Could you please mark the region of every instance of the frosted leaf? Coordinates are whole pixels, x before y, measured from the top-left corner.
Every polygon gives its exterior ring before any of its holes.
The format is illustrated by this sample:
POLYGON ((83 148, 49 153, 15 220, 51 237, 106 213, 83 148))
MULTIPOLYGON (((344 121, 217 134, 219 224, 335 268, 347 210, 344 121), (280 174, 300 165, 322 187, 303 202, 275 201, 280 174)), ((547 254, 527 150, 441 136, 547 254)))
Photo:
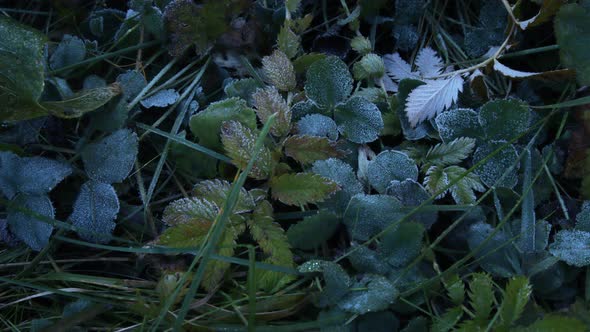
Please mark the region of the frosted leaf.
POLYGON ((109 184, 99 182, 91 180, 83 184, 76 200, 73 206, 73 211, 69 218, 70 222, 74 225, 79 236, 84 240, 97 243, 106 243, 110 241, 112 237, 112 233, 116 225, 114 221, 119 211, 119 201, 116 193, 113 187, 109 184))
POLYGON ((393 223, 401 219, 404 215, 401 211, 401 203, 395 197, 384 195, 372 195, 356 194, 350 201, 344 215, 344 221, 349 233, 354 240, 365 241, 378 233, 393 223))
POLYGON ((71 166, 66 163, 42 157, 27 157, 21 159, 18 174, 18 191, 21 192, 33 195, 39 195, 47 193, 51 190, 66 177, 71 174, 72 170, 71 166))
POLYGON ((420 73, 423 78, 427 78, 435 76, 440 75, 443 69, 443 64, 442 60, 438 55, 436 51, 429 47, 424 47, 426 48, 421 49, 416 58, 415 64, 420 72, 420 73))
MULTIPOLYGON (((412 179, 408 179, 403 181, 393 180, 388 186, 385 193, 398 199, 404 207, 412 209, 430 198, 430 196, 421 184, 412 179)), ((418 212, 412 215, 411 219, 423 225, 428 230, 437 220, 438 215, 436 211, 429 212, 425 211, 426 212, 418 212)))
POLYGON ((325 285, 321 294, 319 301, 320 306, 336 305, 342 297, 347 294, 352 283, 350 278, 344 269, 338 264, 330 261, 310 260, 297 268, 300 273, 317 273, 319 272, 323 274, 325 285))
POLYGON ((470 109, 465 109, 460 108, 447 111, 440 114, 436 117, 435 122, 438 128, 439 134, 444 143, 448 143, 460 137, 466 137, 477 138, 483 135, 482 128, 478 121, 478 116, 476 112, 470 109))
POLYGON ((323 109, 331 109, 337 104, 344 101, 350 94, 353 88, 353 80, 346 64, 336 56, 329 56, 325 58, 314 62, 308 70, 306 76, 305 91, 308 98, 315 102, 317 106, 323 109))
POLYGON ((399 292, 393 283, 383 276, 377 275, 366 275, 358 282, 352 285, 352 290, 337 304, 342 310, 356 314, 364 314, 384 310, 388 308, 399 296, 399 292))
POLYGON ((214 221, 219 212, 219 208, 215 203, 203 198, 198 198, 192 197, 190 198, 184 198, 174 201, 168 205, 164 211, 162 219, 168 226, 176 226, 186 224, 191 224, 200 223, 204 224, 212 222, 214 221))
MULTIPOLYGON (((53 229, 52 225, 27 213, 9 209, 7 219, 10 231, 20 240, 26 244, 32 249, 36 251, 41 251, 48 243, 53 229)), ((44 195, 38 196, 19 194, 13 199, 12 203, 17 206, 37 214, 51 218, 54 218, 54 209, 48 196, 44 195)))
POLYGON ((343 161, 335 158, 329 158, 331 159, 317 161, 313 164, 312 171, 313 172, 333 181, 342 189, 340 190, 354 195, 362 192, 362 186, 356 177, 351 166, 343 161))
POLYGON ((504 65, 495 59, 494 62, 493 69, 501 73, 502 75, 513 78, 523 78, 532 77, 543 73, 535 72, 526 72, 515 70, 504 65))
MULTIPOLYGON (((508 145, 501 150, 495 155, 475 169, 475 173, 479 176, 480 180, 488 187, 499 187, 514 188, 518 180, 517 171, 520 166, 518 162, 518 155, 516 150, 513 145, 508 145)), ((499 141, 492 141, 487 144, 478 147, 473 155, 473 163, 476 164, 481 161, 497 149, 503 146, 507 142, 499 141)))
POLYGON ((88 144, 83 150, 81 154, 86 172, 91 179, 101 182, 108 183, 117 183, 123 181, 128 175, 133 167, 138 151, 138 138, 136 134, 128 129, 121 129, 114 132, 110 135, 94 143, 88 144))
MULTIPOLYGON (((505 233, 501 231, 495 234, 482 248, 475 253, 475 257, 482 268, 493 275, 506 278, 521 274, 520 260, 518 252, 512 243, 513 240, 505 233)), ((470 227, 467 236, 467 240, 470 250, 474 250, 482 244, 491 234, 494 230, 492 226, 482 222, 478 222, 470 227)))
MULTIPOLYGON (((215 179, 213 180, 207 180, 201 181, 195 185, 193 191, 195 195, 206 199, 214 203, 219 207, 223 207, 232 188, 232 184, 230 182, 223 180, 215 179)), ((252 211, 255 207, 255 203, 253 198, 250 193, 243 188, 240 188, 240 194, 232 212, 237 214, 252 211)))
POLYGON ((567 263, 567 264, 579 267, 590 265, 590 232, 578 230, 562 230, 557 233, 554 238, 554 242, 549 247, 549 252, 554 256, 567 263))
POLYGON ((420 122, 434 117, 438 114, 449 108, 453 103, 457 101, 459 93, 463 91, 463 80, 460 75, 456 75, 448 79, 430 80, 414 89, 409 95, 407 99, 405 111, 411 125, 415 127, 420 122))
POLYGON ((406 102, 411 91, 417 87, 426 83, 413 79, 405 79, 400 82, 397 96, 398 102, 398 106, 396 112, 405 140, 418 140, 431 135, 435 134, 433 129, 431 123, 427 121, 420 123, 415 127, 411 125, 405 111, 406 102))
POLYGON ((4 196, 11 200, 15 196, 18 191, 18 174, 20 166, 20 157, 15 154, 11 152, 5 151, 0 151, 0 190, 4 196))
POLYGON ((394 24, 392 34, 396 40, 395 44, 396 48, 405 52, 410 52, 417 47, 420 36, 418 31, 418 27, 414 24, 394 24))
POLYGON ((294 105, 291 107, 292 117, 293 121, 296 121, 304 117, 304 116, 313 114, 322 113, 322 109, 321 111, 311 100, 307 100, 305 101, 299 102, 294 105))
POLYGON ((368 169, 368 180, 371 186, 380 193, 385 193, 387 188, 391 181, 396 180, 402 181, 408 179, 417 180, 418 176, 418 169, 416 163, 404 153, 399 151, 390 150, 381 152, 376 158, 369 162, 368 169))
POLYGON ((165 90, 161 90, 155 94, 149 97, 144 99, 140 102, 142 106, 146 108, 159 107, 165 107, 173 104, 177 101, 179 97, 179 93, 174 89, 167 89, 165 90))
POLYGON ((402 59, 398 53, 391 53, 393 54, 388 54, 383 57, 384 62, 387 75, 396 81, 400 81, 407 78, 412 79, 419 79, 419 75, 417 72, 413 72, 409 63, 402 59))
POLYGON ((527 131, 530 121, 531 113, 527 105, 520 101, 516 100, 495 100, 487 103, 482 107, 479 113, 479 121, 486 135, 486 138, 490 140, 510 140, 527 131))
POLYGON ((368 248, 364 245, 359 245, 352 247, 347 258, 355 270, 362 273, 371 273, 384 275, 388 273, 391 269, 386 260, 384 256, 380 253, 374 250, 368 248))
POLYGON ((258 88, 263 88, 264 86, 256 80, 252 78, 243 78, 241 79, 228 79, 224 80, 224 92, 228 98, 237 97, 247 101, 251 106, 253 103, 252 96, 258 88))
POLYGON ((340 222, 336 215, 322 209, 318 214, 312 216, 306 217, 301 221, 291 226, 286 233, 290 244, 295 248, 306 250, 310 250, 318 248, 332 237, 337 230, 340 222))
POLYGON ((578 230, 590 232, 590 201, 584 201, 581 210, 576 216, 576 223, 575 228, 578 230))
POLYGON ((362 97, 353 97, 344 103, 337 106, 334 113, 335 122, 337 123, 339 132, 345 136, 349 140, 355 143, 368 143, 377 139, 381 130, 383 129, 384 125, 381 113, 375 104, 371 103, 362 97))
POLYGON ((388 92, 398 92, 398 85, 386 74, 379 79, 376 79, 376 84, 384 89, 388 92))
POLYGON ((122 90, 124 98, 127 102, 131 102, 141 91, 147 84, 145 77, 138 72, 133 70, 130 70, 126 72, 117 76, 116 80, 119 84, 122 90))
POLYGON ((266 123, 272 114, 277 114, 276 118, 270 130, 273 135, 279 137, 284 136, 291 130, 291 111, 287 103, 275 87, 270 86, 263 89, 258 89, 252 97, 253 99, 253 103, 256 108, 256 113, 261 122, 262 123, 266 123))
POLYGON ((311 114, 305 116, 298 121, 297 126, 299 134, 313 136, 326 137, 335 142, 338 138, 338 129, 336 123, 330 118, 326 116, 319 114, 311 114))
POLYGON ((295 89, 297 81, 296 80, 295 71, 292 63, 285 53, 279 50, 275 50, 270 56, 266 56, 262 59, 263 71, 267 79, 278 89, 282 91, 290 91, 295 89))
MULTIPOLYGON (((552 228, 551 224, 544 220, 540 220, 535 223, 535 230, 534 234, 535 238, 534 245, 534 252, 540 253, 544 251, 548 245, 549 237, 552 228)), ((529 251, 526 247, 527 244, 525 243, 524 236, 521 229, 522 224, 522 220, 517 219, 511 222, 512 235, 520 237, 515 241, 521 252, 525 252, 529 251)))
POLYGON ((419 255, 422 248, 424 232, 425 230, 423 224, 403 222, 396 228, 387 232, 381 236, 381 241, 379 244, 379 249, 387 258, 388 263, 395 267, 402 267, 408 264, 419 255))
MULTIPOLYGON (((221 134, 222 143, 227 155, 231 158, 234 165, 242 169, 246 168, 247 165, 256 151, 256 145, 257 135, 251 130, 238 121, 226 121, 222 123, 221 134)), ((275 162, 270 151, 267 147, 262 146, 250 172, 248 176, 258 179, 266 179, 271 175, 275 162)))
POLYGON ((52 54, 49 60, 49 64, 52 70, 56 70, 65 67, 81 62, 85 58, 86 54, 86 47, 83 40, 75 36, 72 36, 66 33, 57 47, 52 54))

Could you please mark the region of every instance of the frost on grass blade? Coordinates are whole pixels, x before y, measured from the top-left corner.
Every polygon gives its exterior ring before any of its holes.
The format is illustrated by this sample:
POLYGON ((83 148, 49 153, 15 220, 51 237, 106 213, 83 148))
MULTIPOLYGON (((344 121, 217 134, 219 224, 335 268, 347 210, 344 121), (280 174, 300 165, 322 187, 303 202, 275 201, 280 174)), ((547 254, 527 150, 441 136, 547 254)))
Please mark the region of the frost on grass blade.
POLYGON ((85 240, 98 243, 105 243, 110 241, 114 229, 116 225, 114 221, 119 211, 119 201, 116 193, 113 187, 109 184, 99 182, 91 180, 82 185, 80 192, 74 204, 72 213, 69 218, 73 225, 77 227, 77 232, 80 237, 85 240))
POLYGON ((133 167, 138 151, 138 138, 136 134, 128 129, 121 129, 102 139, 97 142, 89 144, 84 148, 81 154, 85 169, 90 178, 100 182, 109 183, 118 183, 124 180, 128 175, 133 167))
POLYGON ((456 75, 448 79, 442 79, 429 81, 424 85, 419 86, 411 91, 407 99, 405 111, 411 125, 414 127, 419 123, 427 119, 431 119, 446 109, 448 109, 453 103, 457 101, 459 93, 463 91, 463 80, 460 75, 456 75))
POLYGON ((380 193, 385 193, 388 185, 394 180, 403 181, 407 179, 413 180, 417 180, 418 176, 418 169, 416 163, 405 154, 402 152, 390 150, 382 152, 373 160, 369 162, 368 169, 368 178, 370 185, 380 193))
POLYGON ((55 212, 52 204, 48 196, 44 195, 36 196, 23 194, 19 194, 11 201, 15 206, 24 209, 25 213, 14 209, 9 209, 7 219, 10 231, 20 240, 26 244, 32 249, 36 251, 41 251, 48 243, 53 229, 52 225, 31 215, 31 212, 45 217, 54 218, 55 212))

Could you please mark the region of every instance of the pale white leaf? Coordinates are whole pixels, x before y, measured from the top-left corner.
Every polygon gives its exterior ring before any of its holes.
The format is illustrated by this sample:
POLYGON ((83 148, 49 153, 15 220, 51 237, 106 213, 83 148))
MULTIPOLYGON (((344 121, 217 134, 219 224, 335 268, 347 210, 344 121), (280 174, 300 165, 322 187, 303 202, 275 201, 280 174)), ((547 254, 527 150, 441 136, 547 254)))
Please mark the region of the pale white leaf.
POLYGON ((408 78, 413 79, 419 79, 419 76, 417 72, 413 72, 409 63, 402 59, 398 53, 391 53, 393 54, 388 54, 383 57, 387 75, 388 75, 393 79, 397 81, 408 78))
POLYGON ((438 55, 436 51, 429 47, 424 47, 426 48, 421 49, 417 56, 415 63, 422 76, 426 78, 433 77, 441 74, 441 72, 443 69, 443 64, 442 60, 438 55))
POLYGON ((541 74, 540 73, 536 72, 527 72, 515 70, 506 66, 502 64, 498 61, 494 59, 494 64, 493 68, 505 76, 513 78, 522 78, 531 77, 537 75, 541 74))
POLYGON ((412 90, 407 99, 406 106, 406 114, 411 125, 414 127, 420 122, 434 117, 438 114, 451 106, 457 99, 459 94, 463 89, 463 80, 460 75, 456 75, 448 79, 429 80, 424 84, 412 90))
POLYGON ((385 73, 376 83, 383 88, 388 92, 394 92, 394 93, 398 91, 398 85, 386 74, 385 73))

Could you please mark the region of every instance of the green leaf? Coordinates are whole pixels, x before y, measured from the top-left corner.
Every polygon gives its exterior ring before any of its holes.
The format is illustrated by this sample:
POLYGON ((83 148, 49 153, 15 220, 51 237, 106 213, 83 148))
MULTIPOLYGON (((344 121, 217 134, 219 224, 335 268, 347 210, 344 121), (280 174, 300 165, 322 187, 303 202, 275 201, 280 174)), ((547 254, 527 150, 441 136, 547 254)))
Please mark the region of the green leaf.
POLYGON ((301 38, 291 30, 287 21, 286 20, 281 28, 277 37, 277 43, 279 50, 283 52, 289 59, 296 57, 299 51, 301 44, 301 38))
POLYGON ((440 143, 430 148, 423 162, 425 169, 432 165, 445 166, 458 164, 469 156, 475 147, 476 140, 472 138, 462 137, 461 138, 457 138, 447 143, 440 143))
POLYGON ((365 275, 363 279, 352 285, 352 289, 338 304, 339 307, 344 310, 356 314, 366 314, 366 313, 379 311, 387 309, 397 298, 399 296, 399 292, 391 281, 382 276, 376 275, 365 275), (366 290, 356 290, 353 288, 366 288, 366 290))
POLYGON ((279 50, 275 50, 270 56, 266 56, 262 58, 263 71, 266 77, 270 82, 273 85, 278 89, 282 91, 291 91, 295 89, 297 82, 293 65, 285 53, 279 50))
POLYGON ((338 304, 344 295, 345 296, 349 291, 349 287, 351 286, 352 282, 349 276, 339 264, 329 261, 311 260, 298 267, 298 271, 302 273, 315 273, 319 272, 323 274, 325 285, 321 294, 319 301, 321 307, 338 304))
POLYGON ((257 90, 252 97, 253 98, 253 102, 256 108, 256 113, 261 122, 265 123, 271 115, 276 113, 277 115, 276 119, 271 129, 271 133, 275 136, 280 137, 284 136, 291 130, 291 111, 286 102, 275 87, 269 87, 257 90))
MULTIPOLYGON (((253 214, 252 219, 247 220, 247 224, 254 240, 258 243, 260 248, 267 257, 264 262, 279 266, 290 267, 294 267, 293 257, 288 240, 281 226, 272 219, 272 206, 268 201, 264 201, 257 206, 253 214)), ((276 288, 276 287, 293 279, 293 275, 286 275, 283 273, 271 271, 261 271, 256 279, 259 287, 269 292, 276 288)))
POLYGON ((0 116, 0 121, 12 121, 23 120, 45 115, 44 111, 38 107, 37 102, 44 88, 45 71, 44 52, 46 37, 36 30, 27 26, 22 25, 11 19, 3 16, 0 19, 0 103, 3 107, 0 116))
POLYGON ((114 188, 109 184, 99 182, 91 180, 82 185, 80 192, 73 206, 73 211, 69 218, 73 225, 77 227, 77 233, 83 239, 91 242, 100 243, 106 243, 110 241, 112 237, 112 233, 116 225, 114 221, 119 211, 119 201, 114 188))
POLYGON ((353 97, 344 103, 337 106, 334 113, 335 122, 337 123, 339 132, 344 135, 347 139, 355 143, 368 143, 377 139, 384 126, 383 120, 380 112, 376 105, 361 97, 353 97))
POLYGON ((138 138, 136 134, 128 129, 121 129, 94 143, 91 143, 84 147, 81 153, 82 158, 86 172, 90 178, 99 182, 110 183, 117 183, 121 182, 127 177, 134 165, 138 151, 138 138))
POLYGON ((463 304, 465 297, 465 286, 462 280, 457 274, 453 274, 446 282, 446 287, 448 295, 451 300, 453 304, 458 306, 463 304))
POLYGON ((419 316, 411 319, 406 326, 401 332, 428 332, 428 321, 425 317, 419 316))
POLYGON ((78 37, 64 34, 61 41, 53 52, 49 60, 49 65, 52 70, 57 70, 77 63, 82 61, 86 56, 86 47, 84 41, 78 37))
POLYGON ((296 12, 301 2, 301 0, 286 0, 285 3, 285 7, 290 11, 288 12, 294 13, 296 12))
POLYGON ((555 34, 560 51, 560 57, 561 61, 564 66, 576 69, 577 80, 580 85, 590 85, 590 58, 587 56, 590 51, 590 27, 587 22, 590 21, 590 8, 582 6, 578 4, 573 3, 562 6, 556 16, 554 23, 555 34))
POLYGON ((530 123, 531 112, 526 104, 521 101, 513 100, 496 100, 486 103, 481 109, 479 113, 479 122, 485 133, 487 139, 496 141, 501 140, 510 140, 527 131, 530 123))
POLYGON ((553 243, 549 247, 549 252, 554 256, 567 263, 567 264, 579 267, 590 265, 590 232, 575 230, 561 230, 555 235, 553 243))
MULTIPOLYGON (((227 121, 223 123, 221 130, 221 137, 224 148, 228 156, 232 159, 232 163, 239 168, 244 169, 256 151, 254 151, 257 137, 255 133, 241 123, 236 121, 227 121)), ((267 179, 271 174, 274 167, 274 162, 270 150, 263 146, 248 176, 258 179, 267 179)))
MULTIPOLYGON (((201 284, 204 289, 208 291, 214 290, 223 278, 230 266, 229 262, 218 260, 213 260, 208 262, 205 268, 203 279, 201 284)), ((217 254, 222 256, 233 257, 237 244, 236 239, 239 234, 230 228, 225 228, 217 246, 217 254)))
POLYGON ((296 174, 285 174, 271 179, 270 184, 273 198, 289 205, 302 205, 310 203, 317 203, 323 201, 339 189, 338 185, 333 181, 316 174, 310 173, 298 173, 296 174))
POLYGON ((322 109, 331 109, 339 103, 345 101, 352 91, 353 85, 353 80, 346 64, 336 56, 330 56, 323 59, 316 61, 311 65, 306 74, 305 90, 307 97, 313 101, 316 105, 322 109))
POLYGON ((359 194, 352 197, 344 214, 344 222, 353 240, 366 241, 384 229, 391 224, 402 218, 404 214, 401 211, 401 203, 395 197, 384 195, 369 195, 359 194))
POLYGON ((575 318, 563 316, 552 313, 546 315, 542 318, 537 320, 532 324, 526 327, 517 327, 513 330, 516 332, 545 332, 568 331, 583 331, 587 329, 587 326, 581 321, 575 318))
MULTIPOLYGON (((206 180, 198 182, 193 189, 194 195, 213 203, 218 206, 223 206, 228 197, 232 185, 228 181, 217 179, 212 180, 206 180)), ((239 214, 254 210, 256 205, 251 194, 243 188, 240 188, 240 192, 238 200, 232 213, 239 214)))
POLYGON ((350 165, 341 160, 333 158, 317 161, 313 165, 312 172, 336 182, 341 189, 324 203, 339 216, 345 211, 352 196, 364 192, 360 182, 357 178, 354 171, 350 165))
POLYGON ((489 321, 489 317, 492 311, 495 299, 494 292, 492 285, 492 280, 488 274, 482 273, 473 274, 469 283, 469 291, 468 293, 471 307, 473 308, 474 316, 473 320, 481 327, 485 327, 489 321))
POLYGON ((252 97, 256 90, 265 86, 262 83, 253 78, 244 78, 240 79, 233 79, 227 83, 224 87, 224 92, 228 98, 237 97, 247 101, 251 106, 253 103, 253 99, 252 97))
POLYGON ((436 318, 432 325, 430 330, 433 332, 446 332, 452 330, 459 321, 463 315, 463 311, 461 307, 457 306, 448 310, 441 316, 436 318))
POLYGON ((294 248, 305 250, 310 250, 318 248, 332 237, 340 224, 340 222, 336 215, 330 212, 321 209, 318 214, 306 217, 301 221, 288 228, 287 235, 289 242, 294 248))
POLYGON ((475 173, 479 176, 480 180, 488 187, 503 187, 511 189, 515 187, 518 181, 517 171, 520 166, 518 162, 518 155, 514 145, 503 146, 507 143, 504 141, 491 141, 486 144, 478 147, 473 156, 473 163, 477 164, 497 149, 502 148, 499 152, 475 169, 475 173))
POLYGON ((443 198, 449 191, 457 204, 470 204, 476 201, 475 191, 481 192, 485 190, 477 175, 471 172, 461 178, 461 176, 467 172, 465 168, 457 166, 449 166, 444 168, 440 166, 432 166, 426 171, 425 186, 431 194, 437 193, 454 181, 460 179, 446 191, 436 197, 439 198, 443 198))
POLYGON ((73 95, 66 99, 59 101, 55 101, 41 102, 40 105, 47 110, 47 112, 55 116, 68 119, 80 117, 87 113, 95 110, 104 105, 114 97, 118 95, 121 91, 118 85, 115 84, 110 86, 83 90, 73 95))
MULTIPOLYGON (((52 225, 26 213, 15 210, 8 209, 7 221, 10 230, 18 239, 22 241, 35 251, 41 251, 48 243, 53 229, 52 225)), ((53 206, 48 196, 44 195, 39 196, 35 196, 23 194, 18 194, 12 201, 13 204, 28 211, 54 219, 55 214, 53 206)))
POLYGON ((213 222, 189 223, 176 224, 174 227, 170 227, 165 230, 164 231, 157 240, 157 243, 163 245, 174 248, 192 248, 201 246, 206 239, 213 222))
POLYGON ((506 287, 503 301, 500 310, 500 317, 502 322, 502 326, 506 328, 510 327, 522 314, 532 292, 532 288, 526 276, 520 276, 510 279, 506 287))
POLYGON ((176 226, 189 224, 191 225, 212 223, 219 213, 219 207, 215 203, 203 198, 198 198, 192 197, 190 198, 183 198, 175 201, 169 204, 164 211, 162 219, 164 223, 170 226, 176 226))
POLYGON ((318 114, 311 114, 303 116, 298 122, 297 127, 298 133, 301 135, 305 135, 322 137, 326 137, 332 141, 336 141, 338 138, 338 129, 336 123, 331 118, 324 115, 318 114))
POLYGON ((419 255, 422 248, 424 232, 425 230, 423 224, 404 222, 397 227, 386 232, 381 238, 381 242, 379 248, 382 253, 386 255, 389 264, 395 267, 402 267, 408 264, 419 255))
MULTIPOLYGON (((404 207, 409 208, 417 207, 430 198, 430 196, 422 185, 416 181, 409 179, 402 181, 393 180, 388 186, 385 193, 398 199, 404 207)), ((422 224, 427 230, 437 221, 438 216, 436 211, 424 211, 422 212, 418 212, 412 215, 411 219, 422 224)))
POLYGON ((369 162, 368 169, 368 178, 370 185, 380 193, 384 194, 392 180, 403 181, 407 179, 416 181, 418 177, 418 169, 415 162, 402 152, 393 150, 388 150, 380 153, 376 158, 369 162))
POLYGON ((229 98, 224 100, 212 103, 204 110, 198 113, 190 119, 190 127, 191 131, 198 139, 200 144, 206 147, 214 149, 221 150, 222 146, 221 141, 219 136, 221 128, 223 122, 232 120, 240 122, 248 128, 252 129, 256 129, 256 116, 253 109, 249 108, 244 100, 237 98, 229 98))
POLYGON ((337 143, 324 137, 320 137, 303 135, 294 135, 289 137, 284 141, 285 150, 285 154, 303 164, 311 164, 318 160, 323 160, 331 158, 339 158, 344 156, 344 153, 337 148, 337 143))
POLYGON ((444 143, 448 143, 456 139, 463 137, 478 138, 483 137, 483 131, 478 119, 478 114, 474 111, 470 109, 456 108, 458 109, 453 109, 440 113, 435 119, 439 134, 444 143))
POLYGON ((385 68, 383 60, 380 56, 370 53, 363 56, 359 61, 354 64, 353 68, 353 72, 355 79, 359 80, 368 79, 378 79, 382 77, 385 73, 385 68))

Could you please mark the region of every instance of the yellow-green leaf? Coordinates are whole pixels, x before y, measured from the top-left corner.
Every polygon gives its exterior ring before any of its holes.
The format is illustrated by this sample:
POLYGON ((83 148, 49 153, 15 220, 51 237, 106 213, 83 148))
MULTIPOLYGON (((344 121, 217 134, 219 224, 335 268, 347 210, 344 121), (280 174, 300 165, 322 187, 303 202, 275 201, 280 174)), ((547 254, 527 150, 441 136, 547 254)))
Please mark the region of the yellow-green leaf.
POLYGON ((293 135, 286 139, 284 144, 285 146, 285 154, 290 157, 304 164, 310 164, 318 160, 323 160, 331 158, 339 158, 344 156, 344 152, 337 148, 337 143, 328 139, 327 137, 323 137, 303 135, 293 135))
POLYGON ((61 101, 42 102, 41 106, 47 110, 47 112, 55 116, 63 118, 76 118, 95 110, 107 103, 110 99, 121 93, 120 85, 114 84, 110 86, 94 88, 81 91, 75 94, 69 98, 61 101))
POLYGON ((294 174, 285 174, 271 179, 270 184, 272 193, 272 197, 288 205, 302 205, 310 203, 317 203, 323 201, 339 189, 338 185, 332 181, 316 174, 308 173, 298 173, 294 174))
MULTIPOLYGON (((221 132, 222 143, 227 154, 232 160, 233 164, 242 169, 245 168, 248 163, 253 156, 257 137, 250 129, 244 126, 240 122, 234 121, 225 121, 222 126, 221 132)), ((249 176, 258 179, 266 179, 271 175, 274 163, 269 149, 263 146, 253 166, 249 176)))

